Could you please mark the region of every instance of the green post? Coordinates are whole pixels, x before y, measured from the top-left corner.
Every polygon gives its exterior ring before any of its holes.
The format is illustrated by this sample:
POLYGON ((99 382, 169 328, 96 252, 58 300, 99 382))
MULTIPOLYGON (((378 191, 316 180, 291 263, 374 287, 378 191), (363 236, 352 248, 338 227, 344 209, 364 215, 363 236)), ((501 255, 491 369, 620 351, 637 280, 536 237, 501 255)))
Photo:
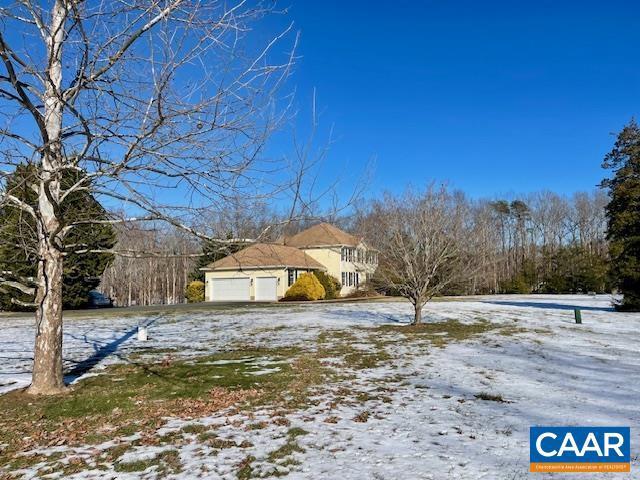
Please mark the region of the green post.
POLYGON ((576 308, 575 310, 574 308, 575 323, 578 324, 582 324, 581 310, 576 308))

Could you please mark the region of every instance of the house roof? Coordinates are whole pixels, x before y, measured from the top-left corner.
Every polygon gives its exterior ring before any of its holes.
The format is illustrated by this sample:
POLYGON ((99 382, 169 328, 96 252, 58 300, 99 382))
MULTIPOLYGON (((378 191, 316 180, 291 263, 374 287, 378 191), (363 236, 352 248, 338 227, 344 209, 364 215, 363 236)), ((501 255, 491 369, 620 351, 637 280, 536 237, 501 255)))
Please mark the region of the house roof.
POLYGON ((284 241, 286 245, 301 248, 317 246, 331 246, 336 245, 347 246, 351 246, 355 247, 361 243, 361 239, 343 231, 336 227, 328 223, 320 223, 300 232, 297 234, 287 238, 284 241))
POLYGON ((282 245, 262 243, 256 243, 228 256, 210 264, 201 270, 236 270, 273 267, 276 268, 291 267, 320 270, 327 270, 324 266, 302 251, 295 247, 282 245))

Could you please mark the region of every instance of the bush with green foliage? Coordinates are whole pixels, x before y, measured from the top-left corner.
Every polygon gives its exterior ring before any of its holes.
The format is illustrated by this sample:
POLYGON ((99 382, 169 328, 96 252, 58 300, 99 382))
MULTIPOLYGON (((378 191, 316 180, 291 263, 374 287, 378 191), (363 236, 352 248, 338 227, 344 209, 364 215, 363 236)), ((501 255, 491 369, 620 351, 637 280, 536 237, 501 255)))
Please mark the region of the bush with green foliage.
POLYGON ((338 279, 330 275, 325 272, 319 271, 313 273, 325 290, 325 295, 324 299, 335 299, 340 297, 340 291, 342 286, 338 279))
POLYGON ((345 295, 341 298, 362 298, 377 297, 382 294, 375 290, 369 282, 364 284, 360 284, 356 289, 345 295))
POLYGON ((198 280, 196 280, 189 283, 186 288, 185 295, 189 303, 194 303, 203 302, 205 299, 205 283, 198 280))
POLYGON ((518 273, 516 276, 508 280, 501 282, 500 286, 502 293, 513 294, 527 294, 531 293, 532 289, 530 284, 522 273, 518 273))
POLYGON ((395 279, 387 278, 382 278, 378 270, 372 276, 368 277, 367 282, 367 288, 375 292, 379 295, 390 296, 403 296, 399 288, 394 285, 398 285, 402 282, 400 278, 395 279))
POLYGON ((294 284, 289 288, 285 294, 284 301, 312 301, 324 299, 326 293, 324 288, 316 276, 312 273, 303 273, 298 278, 294 284))

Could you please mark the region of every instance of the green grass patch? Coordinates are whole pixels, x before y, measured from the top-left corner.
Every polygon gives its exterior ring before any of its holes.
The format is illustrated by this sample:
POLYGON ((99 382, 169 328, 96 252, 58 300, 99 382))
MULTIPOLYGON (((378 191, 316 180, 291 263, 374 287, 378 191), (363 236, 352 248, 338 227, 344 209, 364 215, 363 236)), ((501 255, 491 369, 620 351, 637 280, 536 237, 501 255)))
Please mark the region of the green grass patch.
POLYGON ((486 392, 479 392, 481 393, 475 395, 475 398, 480 400, 497 402, 500 403, 507 403, 507 401, 499 394, 493 394, 486 392))
POLYGON ((308 434, 309 432, 299 427, 292 427, 287 433, 289 437, 294 438, 299 436, 303 436, 308 434))
POLYGON ((13 392, 0 397, 0 415, 6 418, 11 413, 10 418, 36 417, 42 420, 54 420, 110 414, 116 409, 116 413, 138 410, 141 403, 179 399, 191 399, 205 397, 215 386, 233 390, 259 388, 275 390, 291 381, 293 374, 291 367, 287 362, 279 364, 280 371, 264 375, 251 375, 256 368, 249 359, 269 357, 275 360, 291 358, 298 353, 292 349, 276 349, 232 352, 200 357, 194 360, 178 360, 170 362, 145 364, 141 363, 116 365, 109 368, 104 374, 86 379, 66 394, 53 397, 30 397, 21 392, 13 392))
POLYGON ((384 346, 388 343, 382 339, 370 334, 370 329, 359 329, 356 331, 362 335, 358 338, 353 332, 344 330, 331 330, 320 333, 317 340, 318 344, 318 354, 322 357, 338 357, 343 359, 346 367, 356 369, 368 369, 377 367, 380 364, 391 359, 390 355, 386 351, 384 346), (366 349, 359 348, 355 345, 364 343, 368 345, 366 349))
POLYGON ((182 432, 189 434, 199 434, 207 431, 209 429, 205 426, 200 424, 188 424, 181 428, 182 432))
POLYGON ((237 474, 238 480, 250 480, 253 476, 253 469, 250 464, 255 461, 255 457, 251 456, 247 456, 238 466, 238 470, 237 474))
POLYGON ((167 450, 162 452, 154 458, 146 460, 140 460, 132 462, 119 462, 114 465, 114 470, 117 472, 127 473, 143 471, 153 466, 158 466, 157 472, 162 476, 169 474, 176 474, 181 472, 183 468, 179 458, 179 453, 175 450, 167 450))
POLYGON ((505 328, 505 326, 487 321, 485 319, 472 323, 462 323, 456 320, 450 320, 443 322, 427 322, 414 325, 384 325, 373 329, 381 334, 401 334, 410 339, 426 339, 436 346, 443 347, 452 342, 460 342, 491 331, 505 328))
POLYGON ((294 440, 288 440, 284 445, 268 454, 267 460, 273 463, 277 463, 281 460, 292 455, 296 452, 304 453, 302 452, 306 451, 294 440))
MULTIPOLYGON (((305 449, 300 446, 296 438, 309 434, 304 429, 297 427, 293 427, 287 433, 287 440, 285 444, 268 454, 267 459, 270 462, 276 464, 280 467, 284 467, 301 464, 292 457, 296 453, 304 453, 305 449)), ((275 470, 270 474, 275 477, 286 475, 287 473, 275 470)))
MULTIPOLYGON (((7 444, 8 448, 0 450, 0 464, 8 464, 20 452, 36 446, 50 446, 62 439, 66 445, 79 445, 143 432, 152 433, 164 423, 163 417, 202 417, 229 406, 251 409, 259 405, 281 403, 283 407, 302 408, 308 404, 309 389, 324 383, 327 370, 314 355, 291 348, 279 348, 236 351, 159 363, 134 363, 109 366, 102 375, 85 379, 63 395, 48 397, 33 397, 17 391, 0 396, 0 444, 7 444), (277 361, 278 370, 262 375, 252 373, 265 368, 254 363, 255 359, 277 361)), ((195 423, 185 426, 179 434, 155 438, 156 444, 170 444, 178 442, 183 434, 203 434, 207 428, 195 423)), ((28 458, 20 460, 31 466, 41 459, 28 458)), ((141 468, 145 465, 134 465, 120 468, 141 468)))

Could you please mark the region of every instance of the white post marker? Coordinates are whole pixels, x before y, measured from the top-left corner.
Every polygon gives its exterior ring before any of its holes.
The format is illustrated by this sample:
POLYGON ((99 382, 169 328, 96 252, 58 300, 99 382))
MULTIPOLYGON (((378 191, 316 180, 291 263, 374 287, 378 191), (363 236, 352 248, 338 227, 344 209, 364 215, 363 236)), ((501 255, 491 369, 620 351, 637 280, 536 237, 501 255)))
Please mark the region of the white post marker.
POLYGON ((143 325, 138 325, 138 341, 147 341, 148 337, 147 328, 147 326, 143 325))

